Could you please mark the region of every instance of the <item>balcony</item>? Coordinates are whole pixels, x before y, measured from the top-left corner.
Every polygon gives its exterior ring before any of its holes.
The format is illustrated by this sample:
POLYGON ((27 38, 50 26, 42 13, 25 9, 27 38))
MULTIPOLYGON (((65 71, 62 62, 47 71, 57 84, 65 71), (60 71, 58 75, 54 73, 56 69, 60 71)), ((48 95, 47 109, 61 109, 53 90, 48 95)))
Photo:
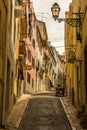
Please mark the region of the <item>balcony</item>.
POLYGON ((23 17, 23 11, 22 4, 22 0, 16 0, 15 3, 15 17, 19 18, 22 17, 23 17))
POLYGON ((40 78, 43 78, 43 70, 40 68, 39 72, 38 70, 40 78))
POLYGON ((44 61, 47 60, 47 55, 44 51, 43 58, 44 61))
POLYGON ((36 59, 36 69, 39 70, 39 65, 40 67, 39 63, 39 60, 36 59))
POLYGON ((27 24, 26 19, 27 18, 23 17, 21 18, 20 19, 20 30, 21 34, 20 32, 21 41, 22 40, 27 37, 27 24))
POLYGON ((32 65, 30 64, 26 64, 25 66, 25 70, 29 70, 28 71, 32 69, 32 65))
POLYGON ((24 42, 20 42, 19 45, 19 55, 24 55, 25 51, 25 43, 24 42))
POLYGON ((68 55, 67 59, 68 63, 74 63, 75 59, 75 55, 73 51, 71 50, 68 51, 68 55))
POLYGON ((22 4, 24 0, 15 0, 15 5, 22 5, 22 4))
POLYGON ((23 17, 23 11, 22 6, 17 5, 16 7, 15 5, 15 17, 19 18, 23 17))
POLYGON ((42 63, 41 68, 44 73, 45 70, 45 63, 42 63))

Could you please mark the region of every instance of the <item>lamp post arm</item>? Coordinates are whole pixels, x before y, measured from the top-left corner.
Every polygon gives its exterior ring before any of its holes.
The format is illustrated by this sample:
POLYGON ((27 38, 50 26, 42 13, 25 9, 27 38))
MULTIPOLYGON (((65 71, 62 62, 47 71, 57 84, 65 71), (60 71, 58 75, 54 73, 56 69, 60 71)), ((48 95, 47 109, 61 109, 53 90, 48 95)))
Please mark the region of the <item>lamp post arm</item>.
POLYGON ((57 22, 61 22, 64 21, 68 24, 73 27, 79 27, 81 25, 80 20, 79 18, 61 18, 57 20, 59 21, 57 22))
POLYGON ((77 13, 73 13, 71 14, 76 15, 76 18, 58 18, 58 22, 60 22, 65 21, 65 22, 73 27, 80 27, 82 22, 84 18, 84 13, 79 13, 81 12, 77 13))

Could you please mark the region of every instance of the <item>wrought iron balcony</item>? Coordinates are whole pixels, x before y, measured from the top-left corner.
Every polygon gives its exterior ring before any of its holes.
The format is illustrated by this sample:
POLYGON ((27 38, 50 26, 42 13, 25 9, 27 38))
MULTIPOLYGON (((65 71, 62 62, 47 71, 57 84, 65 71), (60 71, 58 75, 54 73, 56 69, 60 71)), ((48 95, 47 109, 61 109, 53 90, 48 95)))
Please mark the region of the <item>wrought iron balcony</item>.
POLYGON ((15 3, 15 17, 19 17, 17 18, 23 17, 23 11, 22 4, 22 0, 16 0, 15 3))

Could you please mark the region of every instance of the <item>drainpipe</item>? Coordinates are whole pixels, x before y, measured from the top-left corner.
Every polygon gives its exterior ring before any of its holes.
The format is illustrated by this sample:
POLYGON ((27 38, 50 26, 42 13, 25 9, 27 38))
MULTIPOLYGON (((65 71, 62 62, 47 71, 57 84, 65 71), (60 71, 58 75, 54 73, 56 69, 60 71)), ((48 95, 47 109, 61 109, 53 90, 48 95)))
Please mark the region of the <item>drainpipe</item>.
MULTIPOLYGON (((2 81, 2 87, 3 85, 2 90, 2 104, 1 107, 2 105, 1 112, 1 127, 4 128, 5 126, 4 116, 5 110, 5 80, 2 81)), ((1 1, 3 1, 6 12, 6 20, 7 18, 7 13, 8 11, 4 0, 1 1)), ((4 59, 5 62, 4 67, 5 68, 6 62, 6 48, 5 48, 4 59)), ((5 47, 6 47, 6 42, 7 36, 6 38, 7 34, 6 36, 7 30, 7 24, 6 22, 6 27, 5 40, 5 47)), ((3 68, 4 76, 5 77, 5 69, 4 70, 3 68)), ((5 78, 4 78, 4 79, 5 79, 5 78)))

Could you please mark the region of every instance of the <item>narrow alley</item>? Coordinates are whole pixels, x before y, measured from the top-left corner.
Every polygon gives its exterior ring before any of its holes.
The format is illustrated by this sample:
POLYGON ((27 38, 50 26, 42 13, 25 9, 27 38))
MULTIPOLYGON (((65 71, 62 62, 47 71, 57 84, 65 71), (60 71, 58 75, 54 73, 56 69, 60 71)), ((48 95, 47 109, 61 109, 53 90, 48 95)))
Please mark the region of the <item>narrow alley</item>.
POLYGON ((44 93, 46 94, 38 94, 34 96, 32 96, 28 104, 25 112, 23 116, 22 120, 18 129, 19 130, 71 130, 70 126, 64 111, 60 101, 58 97, 57 99, 54 95, 47 93, 49 94, 44 93))
POLYGON ((87 0, 64 0, 58 1, 50 0, 0 0, 0 130, 63 130, 87 130, 87 0), (38 12, 42 16, 38 17, 38 12), (64 21, 64 24, 60 23, 64 21), (48 17, 43 17, 46 15, 48 17))
MULTIPOLYGON (((24 113, 21 118, 21 121, 18 128, 14 127, 15 128, 11 128, 13 127, 11 122, 12 122, 12 120, 11 118, 10 126, 7 126, 6 130, 71 130, 71 128, 68 120, 61 103, 60 100, 60 98, 55 96, 55 91, 50 91, 50 92, 35 94, 36 95, 31 95, 28 102, 25 110, 24 113)), ((20 112, 22 108, 23 110, 23 106, 21 106, 20 110, 20 112)), ((16 112, 17 114, 17 111, 16 112)), ((15 124, 15 121, 14 122, 15 124)))

